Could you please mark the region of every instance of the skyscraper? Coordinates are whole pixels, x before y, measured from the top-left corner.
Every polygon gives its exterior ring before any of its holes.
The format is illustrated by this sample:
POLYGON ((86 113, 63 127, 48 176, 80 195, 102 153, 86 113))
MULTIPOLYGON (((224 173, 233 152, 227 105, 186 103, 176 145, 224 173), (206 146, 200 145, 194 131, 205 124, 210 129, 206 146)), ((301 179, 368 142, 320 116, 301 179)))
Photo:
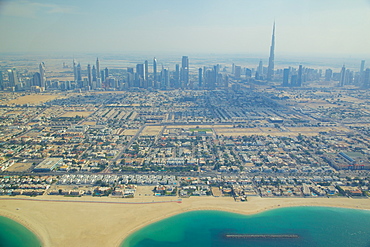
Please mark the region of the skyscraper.
POLYGON ((297 80, 297 86, 300 87, 302 86, 302 82, 303 80, 302 76, 303 70, 302 65, 299 65, 297 80))
POLYGON ((339 86, 342 87, 343 87, 345 83, 345 79, 346 71, 345 65, 343 65, 342 70, 341 68, 340 79, 339 86))
POLYGON ((92 81, 96 81, 95 82, 97 81, 97 71, 95 67, 95 65, 93 65, 92 70, 92 81))
POLYGON ((108 76, 109 78, 109 69, 106 67, 104 70, 104 77, 105 75, 104 81, 108 76))
POLYGON ((153 63, 153 79, 155 83, 157 80, 157 61, 155 57, 154 56, 153 63))
POLYGON ((144 65, 144 78, 147 82, 148 78, 148 62, 149 61, 145 60, 144 65))
POLYGON ((44 62, 41 62, 39 66, 41 81, 41 87, 45 88, 46 80, 45 70, 45 66, 44 62))
POLYGON ((325 81, 331 81, 333 73, 331 69, 327 69, 325 72, 325 81))
POLYGON ((100 78, 100 63, 98 58, 97 57, 96 64, 96 74, 97 78, 100 78))
POLYGON ((78 81, 77 76, 78 78, 77 73, 77 65, 75 59, 73 59, 73 66, 74 80, 76 83, 78 81))
POLYGON ((16 69, 14 67, 13 69, 9 69, 8 72, 9 85, 10 87, 14 87, 18 86, 19 83, 16 69))
POLYGON ((4 88, 4 84, 3 75, 2 71, 0 71, 0 90, 3 90, 4 88))
POLYGON ((289 86, 289 80, 290 72, 290 68, 285 68, 283 72, 283 82, 282 86, 286 87, 289 86))
POLYGON ((76 68, 77 81, 80 82, 78 81, 82 81, 81 70, 81 66, 79 62, 76 68))
POLYGON ((203 82, 203 72, 202 68, 199 68, 198 73, 198 87, 201 88, 202 88, 203 84, 202 86, 203 82))
POLYGON ((257 77, 259 78, 255 78, 258 80, 263 78, 263 64, 262 60, 260 60, 257 70, 258 75, 257 77))
POLYGON ((88 86, 91 87, 92 85, 92 73, 91 66, 89 63, 87 66, 87 72, 88 82, 88 86))
POLYGON ((180 68, 179 64, 176 64, 175 67, 175 71, 174 76, 175 86, 173 87, 178 88, 180 87, 180 68))
POLYGON ((141 77, 139 78, 144 79, 145 71, 145 69, 144 64, 137 64, 136 67, 136 73, 141 77))
POLYGON ((364 76, 363 87, 366 88, 370 88, 370 68, 367 68, 364 72, 364 76))
POLYGON ((35 86, 41 86, 41 77, 39 72, 35 72, 37 73, 34 73, 32 80, 32 84, 30 85, 35 86))
POLYGON ((269 62, 268 67, 267 76, 267 80, 270 81, 273 79, 274 73, 274 59, 275 41, 275 23, 274 21, 273 27, 272 40, 270 50, 269 62))
POLYGON ((189 82, 189 61, 188 56, 183 56, 182 59, 181 74, 181 87, 184 88, 188 86, 189 82))
POLYGON ((362 60, 361 62, 360 73, 361 75, 364 71, 365 65, 365 60, 362 60))

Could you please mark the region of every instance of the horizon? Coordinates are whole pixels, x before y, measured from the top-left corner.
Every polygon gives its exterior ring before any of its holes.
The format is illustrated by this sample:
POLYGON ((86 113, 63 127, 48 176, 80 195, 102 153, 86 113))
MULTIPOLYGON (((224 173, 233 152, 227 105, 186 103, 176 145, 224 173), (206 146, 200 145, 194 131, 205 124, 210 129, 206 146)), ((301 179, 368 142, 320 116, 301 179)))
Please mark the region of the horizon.
MULTIPOLYGON (((262 60, 264 66, 268 66, 268 57, 263 54, 251 53, 203 53, 195 52, 191 53, 171 52, 126 52, 119 51, 115 52, 26 52, 0 52, 1 60, 0 58, 0 66, 4 66, 1 63, 10 63, 6 58, 8 56, 14 59, 19 56, 21 60, 30 61, 35 61, 35 70, 40 62, 43 61, 53 60, 53 65, 57 65, 54 60, 58 60, 67 64, 75 59, 84 66, 93 63, 98 56, 102 64, 106 63, 108 68, 112 61, 122 61, 122 69, 130 66, 134 66, 138 63, 142 63, 148 59, 150 66, 154 57, 162 64, 166 67, 181 63, 181 56, 185 55, 189 57, 191 69, 195 69, 197 65, 202 64, 206 65, 221 64, 234 64, 252 68, 257 67, 260 60, 262 60), (32 58, 27 59, 28 56, 32 56, 32 58)), ((276 69, 280 69, 288 67, 297 67, 302 64, 305 67, 318 69, 321 68, 332 68, 340 70, 344 64, 347 69, 352 69, 356 72, 360 67, 361 60, 366 60, 365 67, 369 67, 370 57, 350 56, 344 56, 332 54, 331 56, 327 56, 315 54, 308 55, 290 54, 283 54, 285 55, 275 56, 275 65, 276 69)), ((22 61, 12 60, 18 63, 22 61)))

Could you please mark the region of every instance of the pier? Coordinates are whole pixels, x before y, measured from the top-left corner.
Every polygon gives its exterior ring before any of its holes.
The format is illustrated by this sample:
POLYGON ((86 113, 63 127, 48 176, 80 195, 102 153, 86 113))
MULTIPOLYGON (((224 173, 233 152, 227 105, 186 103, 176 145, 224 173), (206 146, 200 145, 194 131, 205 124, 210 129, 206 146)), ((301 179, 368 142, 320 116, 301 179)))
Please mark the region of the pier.
POLYGON ((295 234, 224 234, 225 238, 234 239, 288 239, 299 238, 299 235, 295 234))

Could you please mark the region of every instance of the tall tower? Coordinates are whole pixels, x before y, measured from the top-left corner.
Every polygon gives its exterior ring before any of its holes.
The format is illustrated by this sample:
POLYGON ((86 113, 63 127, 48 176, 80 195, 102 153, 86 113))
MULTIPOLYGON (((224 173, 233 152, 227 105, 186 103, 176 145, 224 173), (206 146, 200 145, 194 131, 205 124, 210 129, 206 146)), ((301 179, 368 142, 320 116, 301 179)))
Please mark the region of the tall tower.
POLYGON ((297 80, 297 86, 300 87, 302 86, 303 78, 302 79, 303 74, 303 70, 302 65, 299 65, 297 80))
POLYGON ((275 41, 275 23, 274 21, 273 27, 272 40, 270 50, 269 62, 268 67, 267 76, 267 80, 270 81, 273 79, 274 73, 274 59, 275 41))
POLYGON ((263 63, 261 59, 260 61, 257 69, 258 76, 259 77, 255 79, 259 80, 263 79, 263 63))
POLYGON ((96 74, 97 78, 100 78, 100 65, 99 60, 97 57, 96 64, 96 74))
POLYGON ((153 63, 153 79, 155 83, 157 80, 157 61, 155 57, 154 56, 153 63))
POLYGON ((87 66, 87 72, 88 82, 88 86, 91 87, 92 83, 92 73, 91 66, 89 63, 87 66))
POLYGON ((289 80, 290 72, 290 68, 285 68, 283 71, 283 82, 282 86, 287 87, 289 86, 289 80))
POLYGON ((46 80, 45 70, 45 66, 44 62, 41 62, 39 66, 41 81, 41 87, 45 88, 46 80))
POLYGON ((92 81, 96 81, 95 82, 97 81, 97 71, 95 67, 95 65, 93 65, 92 70, 92 81))
POLYGON ((198 86, 200 89, 204 86, 202 85, 203 83, 203 70, 204 69, 200 68, 198 70, 198 86))
POLYGON ((14 87, 18 86, 19 82, 16 69, 14 67, 13 69, 9 69, 8 71, 9 85, 10 87, 14 87))
POLYGON ((188 56, 183 56, 182 59, 182 63, 180 75, 181 77, 181 88, 184 88, 188 86, 189 82, 189 61, 188 56))
POLYGON ((79 62, 76 68, 77 80, 78 81, 82 81, 81 68, 81 66, 79 62))
POLYGON ((77 76, 77 65, 75 59, 73 59, 73 66, 74 80, 76 83, 78 81, 77 76))
POLYGON ((2 71, 0 71, 0 90, 3 90, 4 88, 4 84, 3 75, 2 71))
POLYGON ((145 60, 144 65, 144 80, 147 81, 148 79, 148 71, 149 65, 148 64, 148 60, 145 60))
POLYGON ((341 70, 340 79, 339 86, 342 87, 345 85, 345 79, 346 69, 344 64, 341 70))

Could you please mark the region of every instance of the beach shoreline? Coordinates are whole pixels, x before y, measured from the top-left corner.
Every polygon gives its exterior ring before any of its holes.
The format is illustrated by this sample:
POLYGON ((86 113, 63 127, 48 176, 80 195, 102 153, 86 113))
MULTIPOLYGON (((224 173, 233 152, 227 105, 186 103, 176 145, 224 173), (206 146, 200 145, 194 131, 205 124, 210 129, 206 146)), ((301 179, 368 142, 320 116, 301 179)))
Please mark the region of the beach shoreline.
POLYGON ((43 246, 103 246, 120 246, 128 236, 148 225, 166 218, 182 213, 199 210, 209 210, 224 211, 242 214, 255 214, 276 208, 309 206, 349 208, 355 209, 370 210, 370 199, 356 199, 343 197, 333 198, 271 198, 249 197, 247 202, 236 202, 230 197, 197 197, 185 198, 178 202, 176 197, 153 197, 125 199, 119 198, 103 198, 87 197, 69 198, 57 196, 42 196, 35 198, 21 197, 0 197, 1 204, 0 215, 14 220, 23 225, 38 237, 43 246))

